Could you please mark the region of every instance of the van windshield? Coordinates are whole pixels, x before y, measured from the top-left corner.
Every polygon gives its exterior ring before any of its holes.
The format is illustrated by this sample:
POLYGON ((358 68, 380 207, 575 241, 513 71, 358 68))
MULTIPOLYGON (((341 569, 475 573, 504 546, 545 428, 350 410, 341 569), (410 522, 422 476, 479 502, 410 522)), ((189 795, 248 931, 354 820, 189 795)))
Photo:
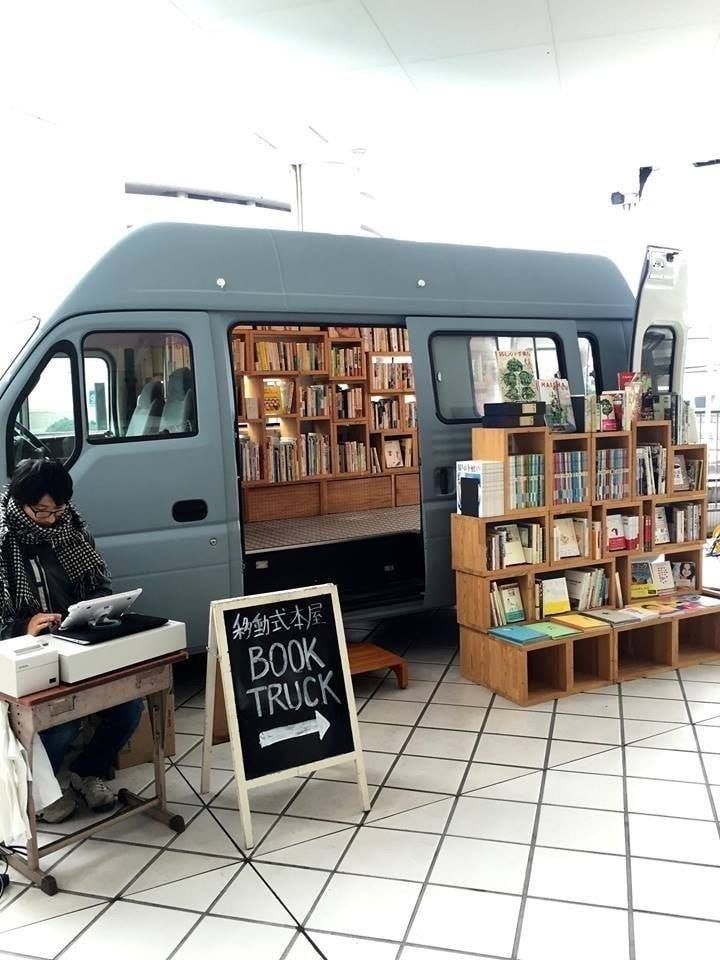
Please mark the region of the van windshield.
POLYGON ((10 365, 30 338, 38 328, 40 321, 39 317, 33 316, 21 321, 9 322, 4 324, 0 320, 0 328, 2 332, 0 339, 0 379, 4 374, 10 365))

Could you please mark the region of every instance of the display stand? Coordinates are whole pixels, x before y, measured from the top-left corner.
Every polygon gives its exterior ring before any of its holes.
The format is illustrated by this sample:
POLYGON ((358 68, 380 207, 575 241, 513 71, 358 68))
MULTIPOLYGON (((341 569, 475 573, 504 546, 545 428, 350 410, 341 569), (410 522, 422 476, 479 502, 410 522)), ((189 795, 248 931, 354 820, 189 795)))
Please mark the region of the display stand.
MULTIPOLYGON (((518 583, 529 625, 533 625, 536 581, 553 573, 586 567, 603 567, 609 582, 609 607, 620 606, 630 601, 632 561, 663 556, 672 562, 689 561, 695 564, 696 584, 694 592, 702 593, 701 575, 704 537, 683 542, 657 543, 655 509, 695 503, 700 507, 700 530, 705 533, 707 458, 706 446, 698 444, 673 445, 668 422, 650 421, 636 423, 631 431, 594 434, 554 434, 543 428, 472 431, 473 459, 506 461, 513 453, 537 453, 545 449, 545 504, 531 509, 507 511, 504 516, 479 518, 456 515, 451 517, 452 561, 456 576, 457 617, 460 628, 461 673, 467 678, 483 684, 523 706, 541 702, 620 681, 720 657, 720 608, 703 608, 614 627, 597 620, 597 628, 577 632, 571 636, 520 645, 492 636, 492 584, 518 583), (489 569, 486 546, 488 529, 498 524, 527 521, 540 524, 546 535, 544 562, 489 569), (552 552, 552 529, 559 516, 584 516, 601 524, 601 549, 596 557, 591 543, 590 554, 558 560, 552 552), (555 503, 551 492, 557 487, 553 456, 560 450, 585 451, 588 465, 587 497, 579 493, 575 503, 555 503), (667 459, 667 485, 664 493, 638 495, 635 465, 638 442, 662 445, 667 459), (610 551, 607 546, 607 518, 615 512, 638 516, 641 540, 636 550, 610 551), (701 462, 703 482, 699 490, 677 490, 673 480, 673 461, 676 453, 701 462), (621 497, 613 497, 599 472, 612 450, 619 451, 617 462, 626 462, 627 476, 610 478, 621 497), (650 533, 646 550, 642 537, 644 529, 650 533)), ((510 492, 506 468, 506 504, 510 492)), ((592 609, 583 612, 592 617, 592 609)))

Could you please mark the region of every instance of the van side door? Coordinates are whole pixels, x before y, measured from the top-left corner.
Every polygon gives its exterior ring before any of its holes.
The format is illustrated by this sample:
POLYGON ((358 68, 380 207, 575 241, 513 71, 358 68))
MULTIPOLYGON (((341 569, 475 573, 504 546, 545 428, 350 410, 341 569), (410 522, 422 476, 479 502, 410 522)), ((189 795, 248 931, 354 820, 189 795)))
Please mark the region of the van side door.
POLYGON ((420 441, 420 471, 426 574, 425 605, 429 607, 450 604, 454 596, 454 582, 450 552, 450 515, 456 508, 455 483, 455 461, 471 459, 471 429, 480 424, 483 402, 500 400, 495 353, 497 349, 530 349, 534 356, 537 375, 543 379, 560 375, 569 378, 571 394, 583 394, 584 389, 576 322, 568 320, 423 317, 407 317, 406 321, 413 358, 420 441))
POLYGON ((675 248, 651 246, 647 248, 636 306, 630 369, 652 375, 654 393, 672 392, 682 393, 688 330, 688 290, 687 261, 683 252, 675 248))
POLYGON ((109 566, 115 590, 143 587, 138 609, 187 622, 189 646, 197 651, 206 643, 209 602, 230 595, 230 585, 224 439, 219 411, 214 355, 207 314, 196 312, 133 311, 76 316, 51 329, 14 378, 1 403, 9 434, 7 449, 11 458, 50 452, 66 462, 74 481, 74 498, 109 566))

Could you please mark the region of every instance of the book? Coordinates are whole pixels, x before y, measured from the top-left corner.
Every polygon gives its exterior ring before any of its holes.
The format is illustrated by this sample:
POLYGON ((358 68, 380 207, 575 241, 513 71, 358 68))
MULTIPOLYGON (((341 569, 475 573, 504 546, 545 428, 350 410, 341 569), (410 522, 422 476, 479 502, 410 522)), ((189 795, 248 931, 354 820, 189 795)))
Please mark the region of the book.
POLYGON ((606 520, 606 548, 610 551, 626 550, 626 541, 624 531, 623 517, 619 514, 608 514, 606 520))
POLYGON ((650 564, 652 579, 658 594, 674 592, 675 585, 672 568, 672 564, 668 561, 656 561, 650 564))
POLYGON ((500 461, 488 461, 474 460, 472 461, 457 461, 456 468, 457 513, 466 515, 487 517, 505 515, 504 476, 504 464, 500 461))
POLYGON ((581 552, 576 533, 575 524, 573 518, 564 518, 560 517, 555 520, 554 531, 555 540, 554 547, 554 559, 558 560, 570 557, 575 557, 580 556, 581 552))
MULTIPOLYGON (((616 414, 617 396, 619 395, 614 391, 603 391, 600 396, 599 400, 600 408, 600 423, 599 428, 600 432, 613 432, 619 430, 618 420, 616 414)), ((623 395, 619 394, 620 398, 623 395)))
POLYGON ((635 621, 639 619, 637 615, 634 611, 628 609, 601 608, 593 610, 592 616, 612 625, 620 625, 626 623, 635 621))
POLYGON ((545 459, 543 454, 516 454, 508 457, 510 509, 526 509, 545 505, 545 459))
POLYGON ((532 625, 532 629, 542 633, 548 637, 554 639, 559 639, 576 634, 578 631, 570 627, 551 621, 541 621, 532 625))
POLYGON ((501 562, 501 566, 506 567, 517 565, 522 565, 528 562, 523 545, 517 524, 506 524, 497 526, 491 529, 493 534, 497 533, 501 535, 502 551, 501 562))
POLYGON ((516 582, 499 584, 499 592, 505 617, 505 622, 509 624, 525 620, 526 618, 520 587, 516 582))
POLYGON ((499 350, 495 353, 498 370, 498 379, 502 400, 506 402, 531 402, 539 399, 531 350, 499 350))
POLYGON ((695 591, 696 583, 696 566, 695 562, 685 561, 683 562, 676 562, 672 563, 672 572, 674 583, 677 588, 688 588, 695 591))
POLYGON ((647 561, 633 561, 631 565, 631 578, 630 599, 637 599, 654 595, 658 592, 652 577, 651 563, 647 561))
POLYGON ((521 644, 528 643, 546 638, 545 634, 530 626, 500 626, 490 628, 488 632, 492 635, 504 640, 521 644))
POLYGON ((551 431, 575 432, 576 427, 575 419, 568 381, 559 377, 547 380, 538 380, 538 391, 541 398, 545 403, 545 422, 551 431))
POLYGON ((245 397, 245 411, 248 419, 254 420, 259 418, 259 408, 258 399, 254 397, 245 397))
POLYGON ((589 492, 588 479, 588 453, 584 450, 572 450, 562 449, 552 451, 553 503, 557 505, 568 503, 580 503, 586 500, 589 492))
POLYGON ((571 610, 570 598, 568 594, 568 586, 565 576, 559 577, 542 579, 541 584, 542 589, 541 594, 542 618, 571 610))
POLYGON ((635 515, 622 515, 623 532, 625 541, 625 549, 630 550, 637 550, 639 547, 639 528, 640 518, 635 515))
POLYGON ((675 491, 690 490, 689 478, 685 456, 682 454, 674 454, 673 475, 673 486, 675 491))
POLYGON ((528 402, 487 402, 484 404, 483 411, 485 417, 502 417, 507 416, 511 417, 520 416, 533 416, 545 414, 545 403, 541 401, 530 401, 528 402))
POLYGON ((654 511, 655 525, 655 530, 654 541, 655 545, 670 543, 670 534, 665 509, 661 506, 656 506, 654 511))
POLYGON ((534 522, 523 522, 517 524, 525 556, 526 563, 533 564, 543 563, 545 559, 544 529, 541 524, 534 522))
POLYGON ((385 467, 391 469, 403 466, 403 460, 401 448, 399 440, 385 440, 384 445, 384 453, 385 467))
POLYGON ((580 631, 599 628, 600 624, 597 620, 592 617, 577 613, 563 613, 552 618, 564 625, 574 627, 580 631))

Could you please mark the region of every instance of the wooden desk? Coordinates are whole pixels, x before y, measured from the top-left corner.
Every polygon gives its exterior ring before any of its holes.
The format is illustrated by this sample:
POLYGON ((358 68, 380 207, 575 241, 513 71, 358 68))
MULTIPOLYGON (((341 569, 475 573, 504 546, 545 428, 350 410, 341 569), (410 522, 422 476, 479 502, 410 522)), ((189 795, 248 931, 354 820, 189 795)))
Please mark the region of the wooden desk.
POLYGON ((25 749, 32 770, 33 734, 138 698, 147 699, 153 739, 153 758, 156 795, 149 799, 143 799, 123 788, 118 793, 119 809, 86 827, 39 847, 32 790, 29 784, 27 812, 31 833, 26 845, 27 854, 23 856, 0 844, 0 851, 9 864, 51 896, 59 890, 55 878, 40 869, 40 858, 95 834, 108 826, 140 813, 146 813, 179 833, 185 830, 183 817, 168 812, 166 804, 165 767, 165 723, 168 693, 172 688, 172 665, 187 659, 186 651, 179 651, 73 684, 64 684, 20 698, 0 694, 0 698, 9 703, 10 722, 16 737, 25 749))

